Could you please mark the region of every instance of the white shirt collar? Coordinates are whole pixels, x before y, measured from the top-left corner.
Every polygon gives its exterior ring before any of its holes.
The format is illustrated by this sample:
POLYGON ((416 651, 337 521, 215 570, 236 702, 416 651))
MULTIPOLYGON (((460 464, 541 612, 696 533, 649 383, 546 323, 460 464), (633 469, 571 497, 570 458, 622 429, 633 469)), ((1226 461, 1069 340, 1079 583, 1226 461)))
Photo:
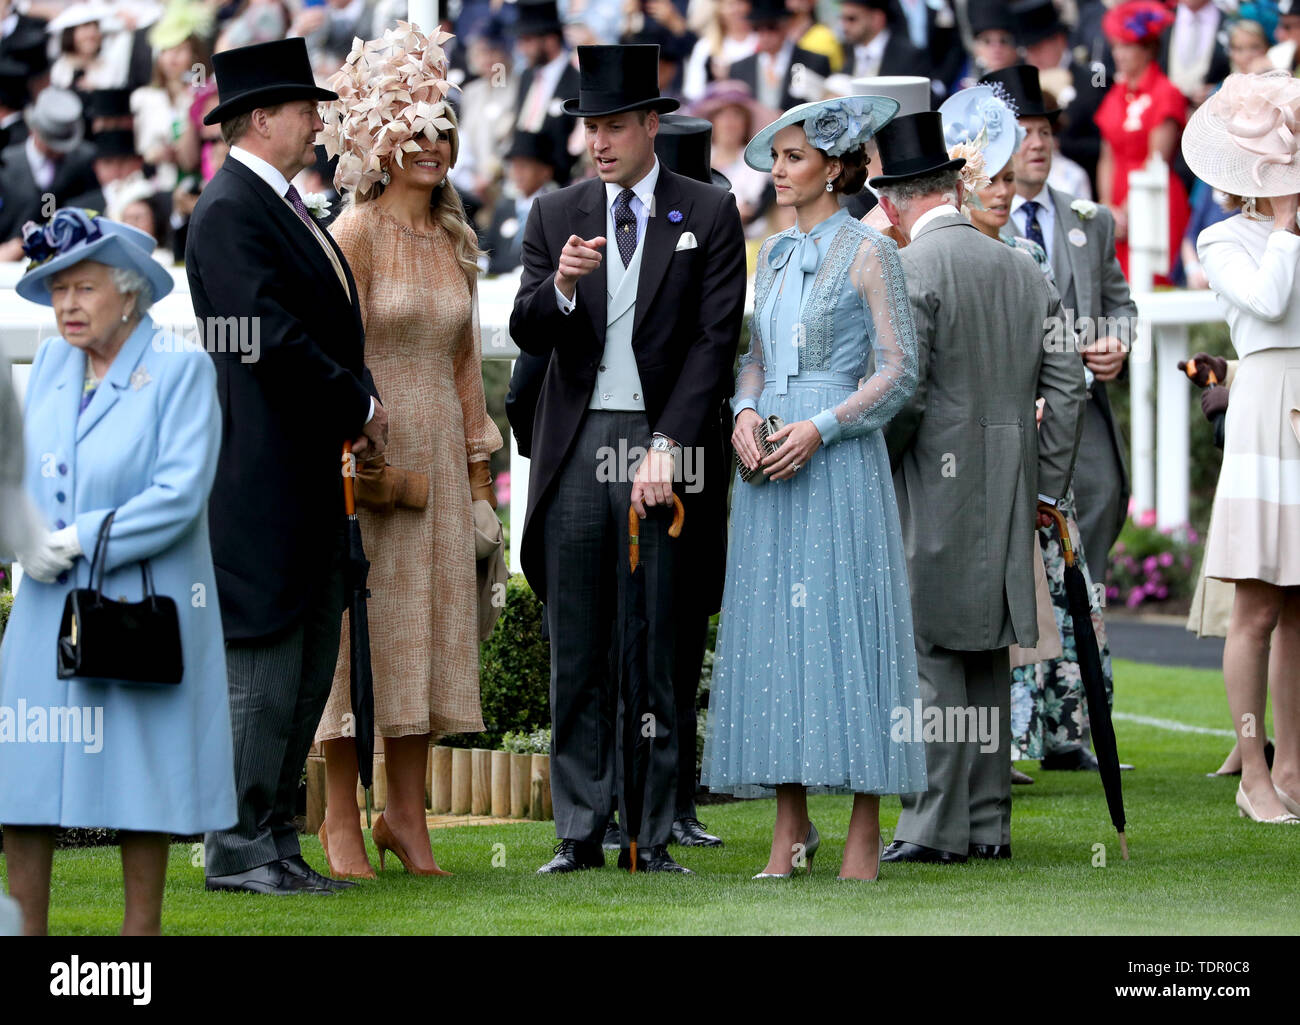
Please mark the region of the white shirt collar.
POLYGON ((18 18, 18 12, 12 9, 4 19, 0 20, 0 38, 8 37, 16 29, 18 18))
POLYGON ((284 197, 289 187, 289 182, 275 167, 263 159, 236 145, 229 148, 229 155, 250 169, 273 189, 277 196, 284 197))
MULTIPOLYGON (((638 182, 631 189, 647 211, 652 210, 652 201, 659 174, 660 165, 657 156, 652 169, 638 182)), ((622 192, 623 186, 612 182, 605 183, 607 199, 607 207, 612 207, 618 196, 622 192)))
POLYGON ((1045 182, 1039 193, 1031 197, 1023 197, 1017 194, 1012 198, 1011 213, 1015 212, 1026 202, 1031 199, 1038 204, 1040 211, 1054 216, 1055 210, 1049 187, 1045 182))
POLYGON ((959 213, 957 208, 950 204, 945 203, 930 209, 920 216, 912 226, 909 235, 912 239, 930 222, 940 217, 959 213))
POLYGON ((864 59, 882 59, 890 36, 889 28, 885 28, 880 31, 872 40, 856 49, 864 59))

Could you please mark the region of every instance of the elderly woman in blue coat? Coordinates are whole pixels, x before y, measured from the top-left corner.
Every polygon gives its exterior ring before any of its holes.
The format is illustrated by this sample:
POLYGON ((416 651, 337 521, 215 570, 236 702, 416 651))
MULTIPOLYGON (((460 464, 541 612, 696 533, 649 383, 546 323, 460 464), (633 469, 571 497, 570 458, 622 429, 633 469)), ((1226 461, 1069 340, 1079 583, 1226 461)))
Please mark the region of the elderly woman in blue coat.
POLYGON ((41 522, 18 555, 24 574, 0 651, 0 810, 10 894, 20 903, 28 935, 46 932, 54 827, 104 827, 120 830, 125 895, 124 934, 159 932, 169 834, 196 834, 232 826, 236 820, 232 744, 221 623, 208 538, 207 507, 222 430, 211 359, 159 327, 147 313, 151 304, 174 287, 170 274, 152 259, 153 239, 133 228, 72 208, 58 211, 48 226, 24 228, 24 250, 32 262, 16 288, 21 297, 54 308, 59 335, 44 342, 36 355, 26 392, 24 486, 41 522), (149 560, 156 592, 174 599, 179 613, 184 676, 178 686, 56 676, 56 644, 65 600, 72 589, 91 586, 89 559, 105 516, 116 510, 106 541, 104 594, 139 601, 142 560, 149 560))

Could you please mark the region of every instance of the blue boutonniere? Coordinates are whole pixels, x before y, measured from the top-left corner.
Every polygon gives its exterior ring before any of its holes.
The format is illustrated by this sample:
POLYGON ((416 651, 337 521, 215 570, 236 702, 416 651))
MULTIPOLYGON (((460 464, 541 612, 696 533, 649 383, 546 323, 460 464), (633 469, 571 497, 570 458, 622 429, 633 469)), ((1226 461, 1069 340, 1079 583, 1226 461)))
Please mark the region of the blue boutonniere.
POLYGON ((667 215, 670 222, 674 224, 680 223, 683 219, 683 215, 680 210, 673 209, 667 215))

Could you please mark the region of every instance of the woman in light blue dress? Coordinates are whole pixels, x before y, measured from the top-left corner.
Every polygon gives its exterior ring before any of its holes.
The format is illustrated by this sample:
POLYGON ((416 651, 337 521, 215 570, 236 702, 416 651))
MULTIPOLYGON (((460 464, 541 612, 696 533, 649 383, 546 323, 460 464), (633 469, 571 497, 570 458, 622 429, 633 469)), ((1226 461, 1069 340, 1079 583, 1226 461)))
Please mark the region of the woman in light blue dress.
POLYGON ((762 460, 758 486, 736 479, 727 572, 715 663, 702 782, 712 790, 740 796, 778 796, 770 861, 758 878, 783 877, 811 862, 821 840, 807 813, 807 792, 855 793, 840 878, 875 879, 879 866, 879 795, 926 790, 924 747, 901 722, 919 700, 907 572, 887 450, 880 429, 911 395, 917 382, 914 332, 895 243, 839 208, 839 194, 861 189, 865 176, 864 142, 898 110, 895 100, 860 96, 800 105, 760 132, 745 151, 747 163, 772 172, 779 204, 795 208, 797 226, 768 240, 760 253, 750 351, 742 361, 735 396, 737 458, 749 468, 759 468, 760 453, 752 431, 764 416, 778 415, 786 425, 770 437, 781 446, 762 460))
POLYGON ((151 257, 155 242, 145 233, 79 209, 64 209, 46 227, 26 226, 23 249, 33 261, 15 289, 25 299, 54 308, 60 336, 47 339, 37 352, 26 390, 24 487, 36 522, 16 553, 25 571, 0 648, 0 802, 9 890, 22 908, 26 933, 44 933, 47 923, 54 828, 99 827, 120 830, 125 890, 124 934, 158 932, 170 834, 192 834, 229 827, 236 821, 232 740, 221 619, 208 535, 207 506, 222 432, 214 366, 208 354, 158 326, 147 307, 174 287, 170 274, 151 257), (91 587, 90 562, 102 523, 115 510, 104 553, 103 592, 111 599, 141 600, 141 560, 149 561, 155 592, 176 602, 184 672, 177 686, 56 675, 56 651, 65 599, 73 589, 91 587))

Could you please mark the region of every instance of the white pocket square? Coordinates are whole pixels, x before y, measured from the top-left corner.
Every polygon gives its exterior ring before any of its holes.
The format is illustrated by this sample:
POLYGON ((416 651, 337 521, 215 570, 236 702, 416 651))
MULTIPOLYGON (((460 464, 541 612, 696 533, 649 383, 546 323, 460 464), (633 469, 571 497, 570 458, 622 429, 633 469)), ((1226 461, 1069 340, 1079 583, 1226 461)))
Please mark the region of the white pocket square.
POLYGON ((686 231, 680 237, 675 247, 675 251, 682 251, 697 248, 698 244, 696 238, 692 232, 686 231))

